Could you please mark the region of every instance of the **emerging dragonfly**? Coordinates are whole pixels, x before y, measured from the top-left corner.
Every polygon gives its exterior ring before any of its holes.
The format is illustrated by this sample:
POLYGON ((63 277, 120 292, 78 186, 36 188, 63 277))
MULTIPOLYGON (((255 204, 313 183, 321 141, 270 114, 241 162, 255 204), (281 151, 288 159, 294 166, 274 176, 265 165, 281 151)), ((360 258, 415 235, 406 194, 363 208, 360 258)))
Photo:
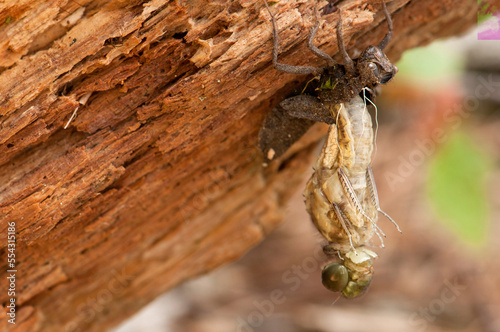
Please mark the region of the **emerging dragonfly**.
POLYGON ((370 166, 373 147, 373 135, 372 122, 366 106, 366 94, 372 95, 376 85, 389 82, 398 71, 382 51, 392 38, 392 20, 384 2, 383 9, 390 29, 377 47, 371 45, 356 59, 351 59, 344 48, 341 16, 336 27, 338 46, 344 65, 338 64, 331 57, 312 44, 319 25, 318 14, 315 10, 317 22, 309 35, 308 48, 317 56, 327 62, 327 68, 320 68, 282 64, 277 62, 279 42, 276 21, 266 2, 273 26, 273 65, 277 70, 294 74, 315 74, 317 81, 310 94, 304 94, 285 99, 268 115, 259 134, 259 145, 268 161, 283 154, 316 120, 330 124, 326 142, 315 165, 313 174, 304 191, 307 209, 315 226, 329 243, 322 249, 330 257, 338 256, 341 261, 328 264, 323 268, 322 281, 327 289, 338 292, 349 298, 361 295, 369 286, 373 273, 373 260, 377 255, 367 247, 376 233, 382 241, 384 234, 377 225, 378 212, 382 213, 398 227, 394 220, 381 210, 372 171, 370 166))

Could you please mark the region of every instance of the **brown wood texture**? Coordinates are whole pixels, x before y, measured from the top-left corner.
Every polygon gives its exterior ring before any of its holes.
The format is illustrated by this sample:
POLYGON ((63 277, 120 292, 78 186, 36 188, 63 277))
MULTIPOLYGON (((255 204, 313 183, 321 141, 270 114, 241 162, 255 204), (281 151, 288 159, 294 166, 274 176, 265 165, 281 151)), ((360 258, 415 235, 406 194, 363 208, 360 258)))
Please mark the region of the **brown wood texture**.
MULTIPOLYGON (((222 1, 106 1, 98 0, 58 1, 23 1, 0 2, 0 194, 2 271, 7 270, 6 245, 7 223, 15 221, 17 241, 16 326, 7 323, 5 306, 9 298, 5 290, 0 293, 2 308, 0 330, 33 331, 104 331, 140 309, 157 296, 180 283, 236 259, 264 238, 280 221, 286 201, 297 189, 314 156, 314 142, 325 130, 318 126, 284 158, 265 168, 255 142, 265 114, 298 83, 308 79, 278 72, 271 65, 271 23, 261 0, 222 1), (63 129, 77 106, 77 116, 63 129)), ((437 38, 461 33, 476 22, 476 0, 395 0, 388 3, 394 22, 394 38, 388 49, 388 56, 395 61, 406 49, 431 42, 437 38)), ((270 8, 277 16, 281 41, 280 61, 292 64, 324 65, 307 50, 305 40, 315 22, 312 8, 325 6, 326 1, 281 1, 270 8)), ((355 56, 368 45, 378 43, 387 30, 379 2, 367 4, 366 0, 346 0, 339 3, 344 13, 344 33, 350 54, 355 56)), ((327 15, 314 43, 331 54, 337 53, 334 29, 339 14, 327 15)), ((6 279, 2 277, 0 289, 8 289, 6 279)))

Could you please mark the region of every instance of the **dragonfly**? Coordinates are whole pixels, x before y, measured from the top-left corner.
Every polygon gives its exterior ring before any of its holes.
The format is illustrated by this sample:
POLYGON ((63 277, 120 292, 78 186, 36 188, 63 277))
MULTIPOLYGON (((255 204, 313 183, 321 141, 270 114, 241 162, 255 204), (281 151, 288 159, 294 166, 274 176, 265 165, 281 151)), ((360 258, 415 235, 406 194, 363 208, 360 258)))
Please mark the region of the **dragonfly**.
MULTIPOLYGON (((271 17, 273 28, 273 65, 276 70, 297 75, 314 75, 313 83, 305 93, 285 99, 268 114, 259 133, 259 146, 267 163, 280 156, 297 140, 301 137, 314 122, 323 122, 330 125, 326 141, 314 166, 314 172, 307 184, 304 193, 306 208, 315 226, 328 243, 323 248, 324 253, 335 261, 327 264, 322 271, 322 283, 329 290, 342 293, 344 297, 353 298, 363 294, 369 287, 373 274, 373 261, 378 255, 368 248, 375 234, 383 241, 384 234, 377 224, 378 213, 385 215, 401 231, 395 221, 381 209, 372 170, 370 166, 374 143, 374 137, 371 117, 367 109, 367 101, 372 103, 377 85, 388 83, 398 73, 398 68, 392 64, 383 51, 392 38, 393 27, 391 17, 384 1, 382 6, 388 26, 388 32, 377 46, 368 46, 357 59, 351 59, 345 48, 342 31, 342 13, 340 13, 336 28, 337 45, 344 64, 336 63, 331 56, 317 48, 313 43, 320 24, 317 10, 315 10, 316 22, 308 37, 308 47, 313 54, 326 62, 326 67, 294 66, 278 62, 279 44, 277 22, 265 0, 264 2, 271 17)), ((323 14, 329 14, 333 9, 328 8, 323 14)))

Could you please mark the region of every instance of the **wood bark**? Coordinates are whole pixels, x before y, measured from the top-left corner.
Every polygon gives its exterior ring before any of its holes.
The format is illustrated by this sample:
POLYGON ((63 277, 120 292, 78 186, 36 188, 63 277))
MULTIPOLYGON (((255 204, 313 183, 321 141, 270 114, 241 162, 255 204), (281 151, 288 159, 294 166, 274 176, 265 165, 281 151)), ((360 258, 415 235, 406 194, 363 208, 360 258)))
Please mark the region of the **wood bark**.
MULTIPOLYGON (((182 282, 237 259, 261 240, 280 222, 284 206, 310 168, 316 141, 325 131, 318 125, 286 155, 266 168, 262 166, 262 156, 256 145, 258 132, 266 113, 299 83, 309 78, 280 73, 271 66, 271 22, 262 0, 181 1, 24 0, 0 3, 0 200, 2 271, 7 271, 7 242, 8 222, 16 222, 16 325, 7 323, 7 278, 1 278, 2 331, 103 331, 130 316, 154 298, 182 282), (76 108, 76 117, 64 128, 76 108)), ((404 50, 465 31, 476 20, 476 0, 394 0, 387 4, 394 21, 394 38, 387 51, 390 58, 397 61, 404 50)), ((270 7, 278 21, 281 43, 280 61, 296 65, 325 65, 308 51, 306 40, 310 29, 315 23, 313 11, 327 2, 303 1, 282 1, 270 7)), ((369 44, 377 44, 388 30, 379 2, 344 0, 340 4, 344 17, 343 30, 349 53, 355 56, 369 44)), ((331 55, 337 52, 335 30, 338 14, 326 15, 314 43, 331 55)))

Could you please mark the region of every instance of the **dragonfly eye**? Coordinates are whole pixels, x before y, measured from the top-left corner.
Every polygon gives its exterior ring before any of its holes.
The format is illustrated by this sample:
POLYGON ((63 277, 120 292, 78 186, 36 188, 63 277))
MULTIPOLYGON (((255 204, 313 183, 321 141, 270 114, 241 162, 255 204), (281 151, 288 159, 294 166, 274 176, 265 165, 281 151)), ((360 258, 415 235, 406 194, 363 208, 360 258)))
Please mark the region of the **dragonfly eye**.
POLYGON ((322 282, 325 287, 326 288, 331 291, 338 292, 342 291, 347 285, 349 277, 348 276, 348 271, 345 266, 338 263, 330 263, 323 268, 322 275, 322 282))
POLYGON ((379 66, 375 63, 373 62, 371 62, 368 64, 368 68, 373 72, 374 76, 378 79, 380 78, 380 70, 379 66))

